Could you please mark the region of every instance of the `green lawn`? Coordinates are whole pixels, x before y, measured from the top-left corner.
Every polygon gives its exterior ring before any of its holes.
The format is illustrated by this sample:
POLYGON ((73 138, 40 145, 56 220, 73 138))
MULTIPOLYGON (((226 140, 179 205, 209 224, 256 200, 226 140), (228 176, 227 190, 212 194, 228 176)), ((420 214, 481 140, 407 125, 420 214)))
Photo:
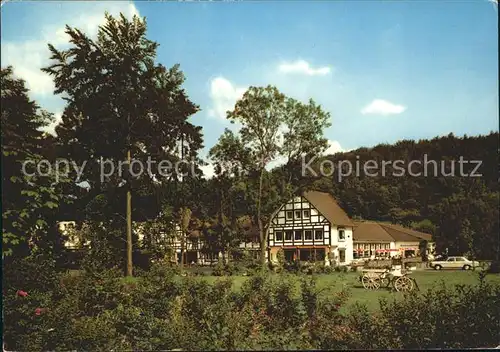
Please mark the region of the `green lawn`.
MULTIPOLYGON (((365 305, 371 310, 377 310, 379 307, 379 298, 385 297, 389 299, 402 297, 402 293, 392 292, 386 289, 373 290, 366 290, 358 280, 360 273, 333 273, 316 275, 317 281, 317 287, 322 290, 322 295, 327 295, 339 291, 344 287, 348 288, 350 293, 350 298, 347 305, 347 308, 357 302, 365 305)), ((479 282, 478 277, 478 272, 454 271, 437 271, 427 270, 423 271, 412 272, 411 275, 416 280, 421 292, 444 282, 446 286, 451 286, 457 284, 473 284, 479 282)), ((233 280, 234 289, 237 291, 248 277, 242 276, 234 276, 230 278, 233 280)), ((500 284, 500 275, 496 274, 488 274, 486 280, 500 284)), ((201 277, 209 282, 213 282, 222 278, 211 276, 201 277)))

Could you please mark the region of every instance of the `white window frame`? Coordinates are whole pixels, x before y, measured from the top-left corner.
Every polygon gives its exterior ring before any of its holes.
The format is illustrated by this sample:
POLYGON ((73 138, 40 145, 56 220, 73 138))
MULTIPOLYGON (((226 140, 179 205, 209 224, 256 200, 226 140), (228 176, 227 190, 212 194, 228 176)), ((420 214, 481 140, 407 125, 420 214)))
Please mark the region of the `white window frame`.
POLYGON ((340 241, 344 241, 346 240, 345 229, 339 229, 338 232, 338 240, 340 241), (341 232, 343 234, 343 238, 341 238, 341 234, 340 236, 341 232))
POLYGON ((323 240, 324 238, 324 230, 322 229, 315 229, 314 232, 314 240, 323 240), (317 233, 320 232, 321 234, 321 238, 317 238, 317 233))
POLYGON ((346 249, 342 248, 340 248, 339 251, 339 262, 341 263, 345 263, 346 261, 346 249), (342 261, 341 257, 342 258, 340 254, 342 252, 344 253, 344 257, 342 261))
POLYGON ((303 230, 301 229, 294 229, 293 231, 293 235, 294 241, 302 241, 303 237, 303 230), (300 230, 300 238, 297 239, 296 237, 296 233, 299 232, 300 230))
POLYGON ((307 241, 312 241, 314 237, 313 237, 314 235, 313 230, 309 229, 305 229, 307 230, 304 230, 304 240, 307 241), (310 237, 309 239, 307 238, 306 237, 306 232, 309 232, 310 233, 310 237))
POLYGON ((283 231, 275 231, 274 236, 274 240, 280 242, 284 241, 283 240, 283 231), (278 233, 281 235, 281 239, 277 239, 278 233))

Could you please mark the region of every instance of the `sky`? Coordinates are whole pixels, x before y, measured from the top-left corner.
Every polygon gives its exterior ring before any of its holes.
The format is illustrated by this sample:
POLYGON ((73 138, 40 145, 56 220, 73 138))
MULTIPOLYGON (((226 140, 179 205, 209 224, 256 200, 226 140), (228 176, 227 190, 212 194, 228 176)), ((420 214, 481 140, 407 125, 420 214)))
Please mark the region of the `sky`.
POLYGON ((104 19, 104 13, 146 16, 148 27, 148 38, 159 43, 157 61, 168 67, 178 63, 187 78, 184 86, 191 100, 200 106, 201 111, 191 118, 192 122, 203 127, 205 146, 202 155, 206 154, 229 124, 224 115, 249 86, 274 85, 285 94, 305 102, 311 97, 331 114, 332 126, 324 132, 330 143, 329 152, 343 151, 406 139, 425 139, 448 134, 471 135, 485 134, 499 129, 498 42, 498 8, 493 0, 447 1, 281 1, 197 2, 100 1, 88 2, 65 1, 13 2, 2 3, 1 11, 1 66, 13 65, 16 75, 26 80, 31 96, 42 107, 60 116, 64 108, 64 100, 53 94, 54 86, 50 78, 39 70, 49 63, 48 41, 58 47, 68 42, 63 30, 66 24, 80 29, 93 36, 104 19))

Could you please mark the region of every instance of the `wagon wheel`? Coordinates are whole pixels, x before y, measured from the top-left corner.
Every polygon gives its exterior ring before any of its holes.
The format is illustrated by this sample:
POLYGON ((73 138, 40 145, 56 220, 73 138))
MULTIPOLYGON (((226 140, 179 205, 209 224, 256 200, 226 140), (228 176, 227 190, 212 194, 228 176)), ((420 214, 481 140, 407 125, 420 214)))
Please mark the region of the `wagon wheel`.
POLYGON ((367 275, 363 275, 362 280, 363 287, 366 289, 372 289, 370 290, 378 289, 380 286, 380 282, 379 278, 367 275))
POLYGON ((413 290, 414 286, 413 280, 405 276, 401 276, 394 280, 394 287, 396 291, 400 292, 400 291, 404 292, 408 292, 413 290))

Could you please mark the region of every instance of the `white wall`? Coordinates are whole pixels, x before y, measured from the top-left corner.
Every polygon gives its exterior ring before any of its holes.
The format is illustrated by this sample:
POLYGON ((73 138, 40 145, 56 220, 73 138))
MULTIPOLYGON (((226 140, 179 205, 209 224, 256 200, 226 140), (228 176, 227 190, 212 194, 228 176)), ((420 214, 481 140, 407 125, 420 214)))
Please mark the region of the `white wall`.
POLYGON ((339 227, 337 226, 331 226, 331 240, 330 244, 332 248, 336 246, 336 248, 331 250, 333 254, 334 252, 336 263, 342 265, 348 265, 352 262, 353 258, 353 231, 352 227, 340 227, 340 228, 344 230, 345 236, 345 240, 339 240, 339 227), (339 249, 345 249, 345 262, 340 264, 339 260, 339 249))

